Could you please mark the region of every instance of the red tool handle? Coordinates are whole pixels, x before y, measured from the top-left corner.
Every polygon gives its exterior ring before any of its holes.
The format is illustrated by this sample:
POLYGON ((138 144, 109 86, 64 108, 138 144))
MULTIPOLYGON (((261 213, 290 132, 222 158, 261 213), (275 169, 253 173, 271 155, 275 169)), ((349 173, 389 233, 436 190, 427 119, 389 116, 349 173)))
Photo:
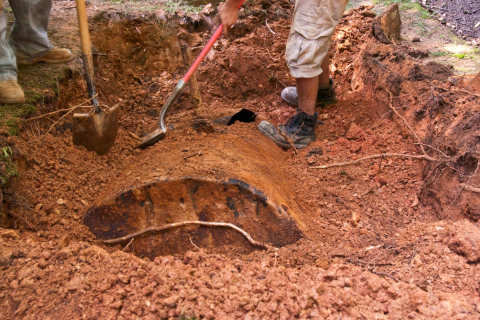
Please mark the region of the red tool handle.
MULTIPOLYGON (((183 79, 184 82, 187 83, 200 64, 211 49, 222 33, 223 31, 223 24, 220 24, 220 25, 215 32, 204 48, 186 74, 183 79)), ((241 0, 238 6, 239 9, 242 4, 243 4, 245 0, 241 0)))

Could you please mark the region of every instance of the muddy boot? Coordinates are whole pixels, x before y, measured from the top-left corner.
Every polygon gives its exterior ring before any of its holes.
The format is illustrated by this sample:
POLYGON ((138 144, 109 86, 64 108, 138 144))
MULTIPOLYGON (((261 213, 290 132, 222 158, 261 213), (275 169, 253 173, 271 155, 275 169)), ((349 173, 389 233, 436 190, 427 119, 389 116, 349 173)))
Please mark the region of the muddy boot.
POLYGON ((291 148, 293 143, 296 149, 301 149, 306 147, 311 142, 316 140, 315 130, 318 114, 312 115, 308 115, 300 110, 293 118, 291 118, 287 124, 278 126, 281 132, 273 125, 267 121, 263 121, 259 124, 258 129, 269 138, 275 142, 279 146, 285 149, 291 148))
POLYGON ((15 80, 6 80, 0 82, 0 104, 20 104, 25 102, 24 92, 15 80))
POLYGON ((70 50, 63 48, 58 48, 54 47, 46 54, 40 57, 30 58, 26 56, 19 52, 17 54, 17 63, 20 65, 33 64, 41 62, 46 63, 65 63, 73 60, 73 55, 70 50))
MULTIPOLYGON (((330 84, 328 88, 323 89, 319 89, 317 95, 317 106, 325 107, 326 106, 332 104, 336 102, 336 94, 333 85, 333 81, 334 80, 330 79, 330 84)), ((298 106, 298 96, 296 87, 285 87, 281 93, 282 98, 289 103, 298 106)))

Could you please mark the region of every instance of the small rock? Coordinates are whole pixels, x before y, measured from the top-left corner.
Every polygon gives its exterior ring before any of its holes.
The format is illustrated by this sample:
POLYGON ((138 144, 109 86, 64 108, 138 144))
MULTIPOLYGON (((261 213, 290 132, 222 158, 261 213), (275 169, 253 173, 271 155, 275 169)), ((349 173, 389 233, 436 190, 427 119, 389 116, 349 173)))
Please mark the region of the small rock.
POLYGON ((27 277, 25 278, 20 282, 20 286, 23 287, 29 287, 34 285, 35 281, 31 277, 27 277))
POLYGON ((79 289, 83 282, 81 277, 79 276, 74 276, 69 282, 66 287, 68 291, 75 291, 79 289))
POLYGON ((70 242, 70 238, 68 235, 64 237, 63 238, 60 243, 58 249, 62 249, 68 246, 70 242))
POLYGON ((360 216, 357 212, 353 211, 352 212, 352 225, 353 227, 357 227, 360 220, 360 216))
POLYGON ((243 307, 244 306, 248 305, 250 302, 250 297, 248 296, 244 296, 240 297, 239 301, 239 305, 243 307))
POLYGON ((418 37, 414 37, 412 40, 412 42, 419 42, 422 40, 418 37))
POLYGON ((173 308, 176 306, 179 299, 179 296, 175 295, 169 297, 164 300, 164 304, 168 307, 173 308))
POLYGON ((129 275, 119 274, 118 273, 118 277, 119 281, 125 284, 128 284, 130 280, 130 276, 129 275))
POLYGON ((7 239, 19 239, 19 235, 17 231, 16 230, 8 229, 4 229, 0 228, 0 238, 7 239))
POLYGON ((60 197, 57 201, 57 204, 62 205, 65 203, 63 199, 61 198, 60 197))
POLYGON ((57 256, 57 258, 59 258, 63 260, 65 260, 73 256, 72 251, 67 247, 64 248, 58 251, 57 256))
POLYGON ((40 210, 43 206, 44 205, 40 203, 35 206, 35 210, 40 210))
POLYGON ((148 115, 155 118, 159 117, 159 112, 158 114, 157 110, 153 109, 149 109, 146 111, 147 115, 148 115))
MULTIPOLYGON (((85 200, 81 200, 81 202, 84 206, 88 206, 88 202, 85 200)), ((140 141, 140 138, 139 139, 140 141)))
POLYGON ((49 260, 51 258, 51 254, 50 252, 45 250, 45 251, 42 252, 41 255, 45 260, 49 260))
POLYGON ((16 280, 12 280, 14 281, 11 281, 9 285, 11 289, 17 289, 19 286, 19 282, 16 280))
POLYGON ((376 17, 376 13, 375 12, 371 10, 368 10, 361 13, 361 15, 365 17, 375 18, 376 17))

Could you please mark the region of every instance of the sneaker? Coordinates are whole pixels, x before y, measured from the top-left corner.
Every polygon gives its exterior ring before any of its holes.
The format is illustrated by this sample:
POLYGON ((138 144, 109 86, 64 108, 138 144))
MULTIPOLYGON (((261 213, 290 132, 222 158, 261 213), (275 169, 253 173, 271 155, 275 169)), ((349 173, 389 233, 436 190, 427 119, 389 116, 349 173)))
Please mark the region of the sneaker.
MULTIPOLYGON (((333 81, 334 80, 330 79, 330 84, 328 88, 323 89, 319 89, 317 95, 317 106, 325 107, 326 106, 332 104, 336 102, 336 94, 333 85, 333 81)), ((281 93, 281 97, 287 102, 293 105, 299 106, 298 96, 296 87, 285 87, 281 93)))
POLYGON ((265 135, 279 146, 285 149, 291 148, 292 144, 297 149, 303 149, 311 142, 316 140, 315 130, 318 114, 312 115, 308 115, 300 110, 296 115, 291 118, 287 124, 278 126, 278 129, 268 121, 262 121, 257 128, 265 135))
POLYGON ((70 50, 63 48, 58 48, 54 47, 46 54, 40 57, 31 58, 24 56, 21 52, 17 53, 17 64, 33 64, 41 62, 46 63, 65 63, 73 60, 73 55, 70 50))
POLYGON ((15 80, 6 80, 0 82, 0 103, 5 104, 21 104, 25 102, 24 92, 15 80))

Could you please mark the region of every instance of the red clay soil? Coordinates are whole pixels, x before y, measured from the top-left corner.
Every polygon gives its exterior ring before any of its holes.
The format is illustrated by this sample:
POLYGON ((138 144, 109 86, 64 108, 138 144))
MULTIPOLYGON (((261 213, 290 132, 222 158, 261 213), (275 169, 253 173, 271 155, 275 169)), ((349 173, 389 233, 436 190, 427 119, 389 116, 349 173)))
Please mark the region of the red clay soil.
MULTIPOLYGON (((68 116, 62 128, 32 141, 27 126, 12 143, 25 155, 20 176, 12 185, 10 204, 4 206, 11 215, 4 227, 18 230, 0 229, 0 318, 5 319, 159 319, 293 319, 297 318, 334 319, 476 319, 480 318, 479 282, 480 241, 478 195, 478 98, 471 79, 450 79, 451 68, 433 63, 425 65, 408 55, 408 44, 384 45, 371 36, 372 14, 368 7, 347 11, 337 30, 331 49, 331 72, 338 95, 338 104, 317 110, 324 124, 316 127, 317 141, 302 151, 282 151, 258 132, 255 123, 240 123, 227 127, 211 121, 232 113, 232 109, 248 108, 278 124, 284 122, 296 111, 278 96, 284 86, 293 84, 283 60, 292 7, 289 2, 256 0, 248 3, 232 33, 218 44, 197 72, 203 107, 196 110, 187 91, 166 117, 170 130, 165 140, 146 150, 135 149, 139 137, 156 129, 161 106, 186 69, 180 57, 180 44, 188 44, 195 54, 210 35, 205 16, 166 16, 163 11, 122 14, 109 7, 100 13, 91 8, 92 40, 96 50, 97 80, 101 100, 107 104, 123 102, 121 124, 116 143, 110 153, 102 157, 72 144, 68 116), (187 253, 150 259, 137 257, 135 242, 104 247, 83 223, 84 215, 101 193, 108 193, 116 184, 135 185, 128 173, 146 163, 151 167, 133 175, 141 185, 157 167, 164 174, 181 175, 183 171, 211 170, 208 174, 215 175, 215 165, 205 160, 235 162, 234 156, 193 157, 183 160, 185 164, 166 168, 161 162, 147 163, 145 158, 162 159, 153 154, 207 154, 210 140, 224 139, 224 155, 233 149, 226 139, 230 134, 245 142, 253 141, 279 154, 264 167, 280 171, 300 210, 296 214, 305 225, 305 237, 295 244, 276 249, 259 250, 249 254, 230 246, 197 249, 193 242, 187 253), (430 160, 388 156, 362 161, 358 164, 323 169, 311 168, 386 153, 422 156, 430 160), (198 121, 206 121, 213 130, 198 130, 198 121)), ((58 109, 75 105, 87 99, 80 74, 63 79, 58 109)), ((62 10, 64 17, 56 22, 67 28, 75 12, 62 10)), ((51 124, 41 119, 38 123, 45 133, 51 124)))

